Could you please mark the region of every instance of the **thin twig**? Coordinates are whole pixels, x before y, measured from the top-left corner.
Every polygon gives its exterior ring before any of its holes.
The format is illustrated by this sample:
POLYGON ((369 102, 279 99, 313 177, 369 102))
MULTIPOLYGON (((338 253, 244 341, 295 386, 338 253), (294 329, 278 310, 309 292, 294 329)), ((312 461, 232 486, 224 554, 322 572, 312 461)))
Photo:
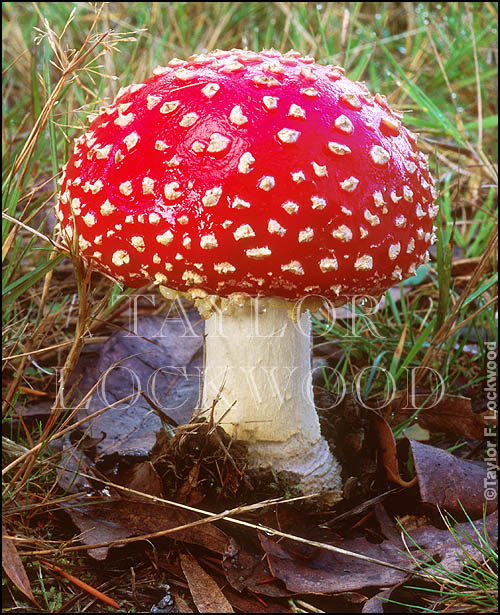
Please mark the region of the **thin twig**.
POLYGON ((67 247, 64 246, 53 240, 47 236, 22 222, 20 220, 9 215, 2 211, 2 217, 7 220, 21 227, 37 237, 50 244, 50 245, 66 255, 70 255, 70 252, 67 247))

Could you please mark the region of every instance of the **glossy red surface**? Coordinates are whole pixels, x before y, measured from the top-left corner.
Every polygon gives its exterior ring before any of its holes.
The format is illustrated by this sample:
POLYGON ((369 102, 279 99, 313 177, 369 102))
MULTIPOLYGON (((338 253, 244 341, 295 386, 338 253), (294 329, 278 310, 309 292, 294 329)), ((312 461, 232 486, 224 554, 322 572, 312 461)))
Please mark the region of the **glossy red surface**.
POLYGON ((223 297, 234 292, 295 298, 314 293, 332 297, 379 293, 416 271, 434 237, 432 219, 436 214, 435 193, 425 157, 417 149, 415 137, 405 129, 382 97, 371 95, 363 84, 350 81, 338 67, 316 65, 312 59, 270 51, 257 54, 235 50, 194 57, 189 61, 173 60, 146 82, 125 88, 111 105, 103 110, 77 142, 64 174, 58 211, 62 231, 70 240, 77 235, 80 254, 127 285, 137 287, 151 281, 179 290, 198 288, 223 297))

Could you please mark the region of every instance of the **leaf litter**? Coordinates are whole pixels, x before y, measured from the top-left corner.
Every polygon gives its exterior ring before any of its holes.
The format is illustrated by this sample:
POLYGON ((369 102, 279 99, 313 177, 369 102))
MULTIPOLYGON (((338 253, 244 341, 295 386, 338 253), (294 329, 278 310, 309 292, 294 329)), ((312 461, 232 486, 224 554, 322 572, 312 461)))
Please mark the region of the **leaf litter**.
MULTIPOLYGON (((92 420, 90 427, 64 442, 65 470, 60 473, 60 485, 70 492, 87 494, 64 508, 81 531, 80 540, 87 545, 89 555, 101 561, 109 557, 109 549, 163 531, 170 533, 179 573, 186 580, 191 600, 200 612, 230 612, 229 607, 250 612, 288 612, 287 600, 299 595, 330 596, 345 605, 378 609, 391 591, 424 569, 422 550, 457 570, 463 565, 463 555, 450 531, 431 525, 421 506, 440 507, 456 512, 460 502, 474 519, 481 519, 484 502, 481 493, 466 486, 460 491, 458 481, 451 481, 444 500, 441 486, 459 464, 464 481, 472 469, 472 481, 479 482, 485 471, 484 467, 455 457, 435 447, 409 440, 416 471, 412 479, 405 467, 403 479, 400 469, 405 460, 386 420, 379 414, 364 411, 348 396, 340 425, 351 444, 368 453, 363 464, 348 468, 344 477, 347 483, 352 473, 360 486, 365 468, 371 469, 371 499, 354 493, 331 511, 319 510, 311 502, 270 504, 266 498, 284 496, 284 488, 273 475, 257 484, 246 467, 246 445, 230 438, 216 425, 190 417, 199 395, 199 375, 202 363, 202 329, 195 313, 188 316, 197 335, 178 338, 187 328, 179 321, 152 316, 138 319, 134 336, 120 330, 103 345, 97 363, 89 368, 82 381, 106 373, 105 388, 94 394, 84 412, 93 413, 106 403, 130 395, 135 386, 137 394, 129 408, 116 406, 92 420), (223 520, 205 523, 195 507, 201 505, 209 514, 242 500, 258 503, 254 510, 231 515, 257 530, 249 536, 223 520), (405 540, 392 518, 403 518, 400 493, 406 494, 405 511, 415 513, 425 526, 410 530, 405 540), (150 384, 156 373, 160 387, 152 393, 150 384), (283 527, 289 526, 290 533, 275 541, 283 527), (134 381, 123 376, 132 372, 138 376, 134 381), (171 497, 173 506, 158 500, 171 497), (174 502, 192 507, 179 509, 174 502), (259 525, 270 531, 258 531, 259 525)), ((469 417, 469 436, 478 435, 478 423, 465 400, 450 415, 469 417)), ((469 535, 481 529, 482 520, 456 526, 469 535)), ((442 431, 453 431, 453 417, 439 422, 442 431)), ((496 540, 491 513, 486 520, 491 541, 496 540)), ((332 447, 342 450, 342 443, 332 441, 332 447)))

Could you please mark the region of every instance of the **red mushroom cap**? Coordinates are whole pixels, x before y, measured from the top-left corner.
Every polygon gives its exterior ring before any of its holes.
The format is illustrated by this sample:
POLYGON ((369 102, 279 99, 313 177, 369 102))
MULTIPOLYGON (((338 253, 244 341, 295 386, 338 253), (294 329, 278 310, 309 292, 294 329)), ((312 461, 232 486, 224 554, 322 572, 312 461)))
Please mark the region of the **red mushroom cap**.
POLYGON ((150 281, 181 291, 196 288, 222 297, 234 292, 294 299, 313 293, 333 297, 381 293, 400 280, 414 274, 434 239, 432 220, 437 212, 436 195, 425 155, 418 151, 415 136, 402 126, 399 115, 390 109, 384 97, 370 94, 363 84, 347 79, 341 67, 321 66, 295 52, 263 51, 259 53, 236 50, 194 56, 188 61, 173 59, 167 67, 158 67, 150 80, 123 88, 110 106, 103 109, 76 143, 63 177, 58 212, 62 232, 71 240, 77 235, 80 255, 129 286, 138 287, 150 281))

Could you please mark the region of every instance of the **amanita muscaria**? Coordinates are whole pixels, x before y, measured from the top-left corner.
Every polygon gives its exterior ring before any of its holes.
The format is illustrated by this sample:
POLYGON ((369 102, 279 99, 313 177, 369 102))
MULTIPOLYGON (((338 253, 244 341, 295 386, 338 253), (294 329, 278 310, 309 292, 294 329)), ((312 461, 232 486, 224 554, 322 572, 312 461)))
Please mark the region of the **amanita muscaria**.
MULTIPOLYGON (((305 492, 330 491, 340 497, 340 468, 322 436, 311 392, 310 317, 306 308, 290 320, 292 303, 307 296, 325 297, 340 305, 354 295, 378 296, 399 281, 416 273, 417 266, 428 259, 428 246, 434 242, 435 191, 426 156, 417 149, 416 137, 401 124, 401 114, 391 110, 383 95, 371 95, 363 83, 350 81, 339 66, 322 66, 296 52, 263 51, 259 53, 234 49, 193 56, 188 61, 173 59, 146 81, 122 88, 113 103, 101 110, 78 140, 63 175, 58 210, 61 233, 87 262, 130 287, 140 287, 151 281, 165 288, 188 293, 207 320, 202 412, 212 408, 226 431, 249 442, 249 463, 291 473, 305 492)), ((315 304, 307 299, 301 307, 315 304)))

